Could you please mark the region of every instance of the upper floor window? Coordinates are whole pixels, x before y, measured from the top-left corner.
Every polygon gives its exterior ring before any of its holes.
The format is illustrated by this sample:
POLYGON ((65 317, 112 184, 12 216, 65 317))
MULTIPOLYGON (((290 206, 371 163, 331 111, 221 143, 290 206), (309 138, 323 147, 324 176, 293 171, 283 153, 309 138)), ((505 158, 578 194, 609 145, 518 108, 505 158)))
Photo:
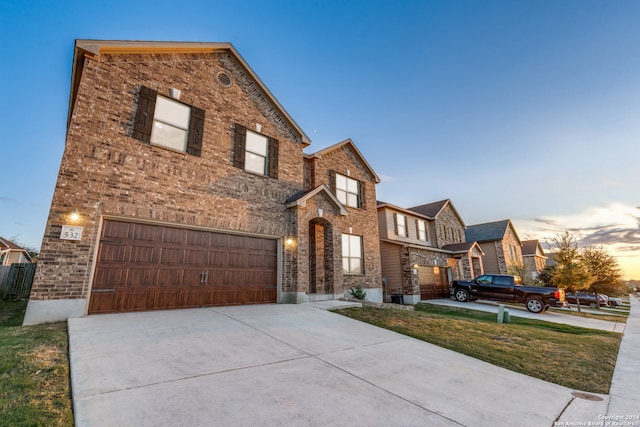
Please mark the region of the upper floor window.
POLYGON ((394 213, 395 231, 396 235, 403 237, 408 237, 407 217, 405 215, 397 213, 394 213))
POLYGON ((235 124, 236 129, 234 143, 234 166, 253 173, 264 175, 274 178, 278 178, 278 162, 279 140, 254 132, 239 124, 235 124))
POLYGON ((361 199, 360 182, 354 179, 338 174, 336 174, 336 196, 340 202, 346 206, 360 208, 361 206, 361 199))
POLYGON ((346 234, 342 234, 342 251, 343 273, 348 274, 364 274, 363 259, 363 240, 362 236, 346 234))
POLYGON ((202 141, 204 125, 204 110, 194 107, 160 95, 154 90, 143 86, 140 90, 139 103, 134 124, 133 137, 142 141, 197 156, 201 156, 202 141))
POLYGON ((423 220, 417 220, 417 227, 418 239, 422 241, 427 241, 428 239, 427 240, 426 222, 423 220))
POLYGON ((189 106, 161 96, 157 96, 150 143, 160 145, 180 151, 186 151, 186 147, 191 109, 189 106))

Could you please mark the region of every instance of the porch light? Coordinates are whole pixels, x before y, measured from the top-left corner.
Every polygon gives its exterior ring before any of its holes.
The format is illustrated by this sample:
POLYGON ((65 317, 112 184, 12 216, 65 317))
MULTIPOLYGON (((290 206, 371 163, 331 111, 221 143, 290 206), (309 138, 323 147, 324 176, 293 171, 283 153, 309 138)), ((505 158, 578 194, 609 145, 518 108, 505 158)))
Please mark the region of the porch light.
POLYGON ((71 222, 77 222, 80 218, 80 213, 79 215, 78 211, 73 211, 69 216, 71 222))

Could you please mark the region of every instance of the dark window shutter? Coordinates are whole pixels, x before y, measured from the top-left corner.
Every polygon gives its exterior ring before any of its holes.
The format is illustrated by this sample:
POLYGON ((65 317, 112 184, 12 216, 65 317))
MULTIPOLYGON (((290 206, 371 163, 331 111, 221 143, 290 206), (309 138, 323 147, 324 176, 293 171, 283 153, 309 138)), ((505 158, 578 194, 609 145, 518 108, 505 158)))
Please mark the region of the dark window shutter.
POLYGON ((408 219, 406 215, 404 217, 405 233, 405 237, 407 237, 409 236, 408 231, 408 219))
POLYGON ((336 172, 333 170, 329 170, 329 187, 331 191, 334 195, 337 195, 336 188, 336 172))
POLYGON ((273 138, 269 138, 268 143, 268 176, 277 179, 278 177, 278 165, 279 145, 279 141, 273 138))
POLYGON ((399 235, 398 226, 398 220, 397 213, 393 213, 394 227, 394 231, 396 235, 399 235))
POLYGON ((245 154, 246 132, 246 127, 239 124, 235 124, 234 151, 234 156, 233 165, 238 168, 244 169, 245 163, 245 154))
POLYGON ((191 114, 188 133, 187 149, 186 152, 191 155, 197 156, 201 156, 205 111, 195 107, 191 107, 191 114))
POLYGON ((155 106, 157 95, 157 91, 143 86, 141 86, 140 91, 138 106, 134 123, 134 128, 133 137, 149 144, 152 130, 155 106))
POLYGON ((420 235, 419 220, 417 219, 415 219, 415 223, 416 235, 417 239, 420 240, 420 235))
POLYGON ((359 194, 359 208, 364 209, 366 209, 366 201, 365 203, 366 198, 365 187, 366 187, 365 182, 361 181, 358 182, 359 194))

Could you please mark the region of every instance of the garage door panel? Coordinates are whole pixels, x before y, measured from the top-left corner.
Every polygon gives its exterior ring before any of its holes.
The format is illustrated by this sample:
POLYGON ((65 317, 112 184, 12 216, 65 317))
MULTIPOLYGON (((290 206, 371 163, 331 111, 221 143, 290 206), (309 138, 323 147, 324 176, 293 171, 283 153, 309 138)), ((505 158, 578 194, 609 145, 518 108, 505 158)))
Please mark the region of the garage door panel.
POLYGON ((194 285, 200 285, 202 281, 202 273, 203 273, 202 269, 186 269, 182 271, 182 285, 190 286, 194 285))
POLYGON ((114 243, 106 242, 101 245, 98 256, 98 260, 102 262, 108 262, 121 263, 126 261, 128 256, 128 252, 129 247, 118 243, 114 243))
POLYGON ((185 252, 183 249, 167 248, 166 247, 161 250, 160 264, 166 264, 181 265, 185 263, 185 252))
POLYGON ((118 296, 114 289, 113 291, 109 292, 96 292, 92 293, 91 300, 89 308, 89 312, 98 314, 103 313, 113 313, 113 308, 118 306, 118 296))
POLYGON ((156 284, 157 271, 149 268, 130 268, 128 271, 125 286, 131 287, 144 286, 152 286, 156 284))
POLYGON ((209 254, 209 265, 214 266, 221 266, 225 267, 228 265, 229 261, 229 253, 225 251, 226 252, 216 251, 210 251, 209 254))
POLYGON ((244 249, 245 247, 245 243, 248 238, 244 236, 238 236, 230 235, 228 238, 228 246, 229 248, 238 249, 244 249))
POLYGON ((172 243, 178 245, 184 245, 186 238, 186 230, 176 228, 164 227, 162 233, 162 237, 161 241, 164 243, 172 243))
POLYGON ((203 230, 192 230, 152 224, 128 223, 105 219, 98 251, 98 256, 88 313, 103 313, 206 306, 264 303, 276 303, 277 291, 277 240, 228 234, 203 230))
POLYGON ((94 279, 94 283, 93 288, 99 289, 102 288, 109 288, 121 286, 124 284, 124 279, 126 276, 126 270, 119 268, 103 268, 96 271, 94 279))
POLYGON ((183 270, 179 269, 159 269, 157 276, 157 282, 158 286, 178 286, 183 284, 183 270))
POLYGON ((151 291, 147 290, 135 290, 125 292, 123 291, 119 292, 118 299, 119 302, 117 311, 127 312, 132 311, 144 311, 150 308, 149 300, 151 291))
POLYGON ((243 253, 238 253, 232 252, 228 254, 228 266, 232 268, 243 268, 248 267, 248 263, 247 254, 243 253))
POLYGON ((217 269, 212 270, 210 269, 207 273, 206 284, 213 286, 220 286, 226 284, 228 271, 227 270, 217 269))
POLYGON ((131 235, 130 232, 132 226, 133 228, 133 224, 121 222, 105 221, 103 226, 102 237, 106 239, 114 238, 115 239, 129 239, 131 235))
POLYGON ((229 239, 230 235, 223 234, 219 233, 209 233, 211 234, 210 239, 211 239, 210 244, 211 247, 218 248, 225 248, 229 247, 229 239))
POLYGON ((210 239, 211 241, 211 232, 195 230, 186 230, 186 234, 187 246, 197 246, 206 248, 211 246, 210 239))
POLYGON ((160 226, 156 225, 142 224, 134 224, 133 234, 132 239, 138 241, 156 241, 160 240, 162 230, 160 226))
POLYGON ((141 263, 154 264, 158 262, 158 257, 159 249, 152 246, 142 246, 134 245, 130 247, 129 261, 133 263, 141 263))
POLYGON ((185 264, 190 265, 203 266, 208 264, 208 255, 209 255, 207 250, 199 250, 187 249, 184 254, 185 256, 185 264))
POLYGON ((168 290, 166 291, 155 291, 153 297, 153 309, 171 309, 179 307, 179 290, 168 290))
POLYGON ((178 306, 182 308, 193 308, 197 307, 211 305, 207 303, 208 299, 205 294, 205 293, 199 290, 181 290, 179 294, 178 306))

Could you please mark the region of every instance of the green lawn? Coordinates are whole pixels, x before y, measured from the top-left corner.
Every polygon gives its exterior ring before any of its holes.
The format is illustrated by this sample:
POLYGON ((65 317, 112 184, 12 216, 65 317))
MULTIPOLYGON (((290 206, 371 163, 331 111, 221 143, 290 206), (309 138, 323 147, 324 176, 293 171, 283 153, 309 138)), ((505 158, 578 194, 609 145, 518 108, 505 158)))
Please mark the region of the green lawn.
POLYGON ((73 426, 73 419, 69 375, 68 344, 66 322, 53 323, 26 327, 20 326, 23 318, 26 301, 11 302, 0 300, 0 426, 73 426))
POLYGON ((495 314, 428 304, 417 304, 414 311, 382 309, 368 307, 339 310, 338 313, 435 344, 514 371, 585 392, 608 393, 622 334, 575 327, 536 320, 511 317, 511 324, 497 324, 495 314))

